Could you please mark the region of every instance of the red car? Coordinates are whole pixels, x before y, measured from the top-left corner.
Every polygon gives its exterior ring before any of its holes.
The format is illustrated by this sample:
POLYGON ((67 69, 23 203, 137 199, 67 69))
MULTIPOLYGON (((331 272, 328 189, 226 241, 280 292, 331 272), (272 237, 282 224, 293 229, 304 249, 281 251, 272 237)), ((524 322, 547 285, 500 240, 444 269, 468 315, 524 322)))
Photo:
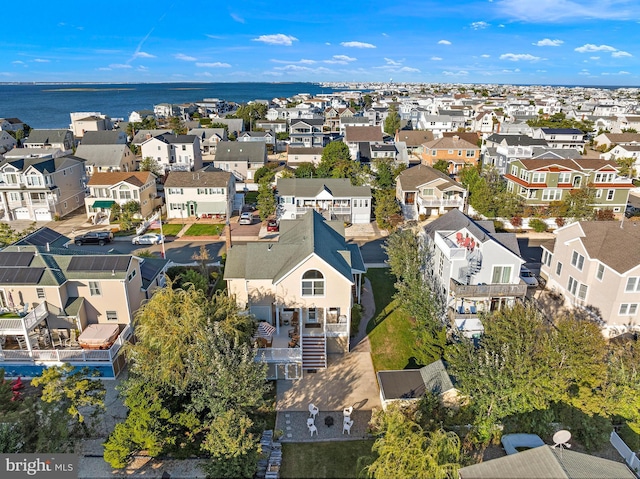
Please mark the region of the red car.
POLYGON ((279 230, 279 225, 276 219, 269 219, 267 223, 267 231, 270 232, 278 232, 279 230))

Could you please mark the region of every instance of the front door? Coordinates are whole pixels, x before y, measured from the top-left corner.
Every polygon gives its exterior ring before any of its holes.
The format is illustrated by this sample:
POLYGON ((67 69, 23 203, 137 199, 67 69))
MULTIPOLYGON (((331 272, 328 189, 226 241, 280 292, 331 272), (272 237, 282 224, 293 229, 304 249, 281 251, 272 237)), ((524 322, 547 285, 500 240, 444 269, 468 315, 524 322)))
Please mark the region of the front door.
POLYGON ((413 205, 415 202, 415 192, 407 192, 405 195, 405 204, 408 205, 413 205))
POLYGON ((194 203, 189 203, 188 206, 189 216, 195 216, 196 212, 196 207, 194 203))

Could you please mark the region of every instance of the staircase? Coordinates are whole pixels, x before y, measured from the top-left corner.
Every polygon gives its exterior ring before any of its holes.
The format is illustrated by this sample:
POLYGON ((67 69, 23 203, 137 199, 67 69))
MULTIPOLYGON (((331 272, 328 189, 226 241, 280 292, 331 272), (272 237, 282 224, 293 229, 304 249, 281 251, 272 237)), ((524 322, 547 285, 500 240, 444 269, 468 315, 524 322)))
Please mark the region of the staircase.
POLYGON ((326 340, 325 336, 318 336, 302 335, 302 369, 308 369, 327 368, 326 340))
POLYGON ((417 220, 418 218, 416 205, 407 205, 403 204, 401 207, 403 217, 404 217, 405 221, 417 220))

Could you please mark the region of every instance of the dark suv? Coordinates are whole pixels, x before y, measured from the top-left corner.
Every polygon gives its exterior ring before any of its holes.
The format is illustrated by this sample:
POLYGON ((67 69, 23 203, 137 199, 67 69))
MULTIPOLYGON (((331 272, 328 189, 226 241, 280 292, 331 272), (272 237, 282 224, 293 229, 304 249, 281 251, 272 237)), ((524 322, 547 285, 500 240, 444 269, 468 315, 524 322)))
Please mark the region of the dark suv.
POLYGON ((94 244, 103 245, 112 241, 113 239, 113 233, 109 231, 93 231, 74 237, 74 243, 79 246, 86 244, 94 244))

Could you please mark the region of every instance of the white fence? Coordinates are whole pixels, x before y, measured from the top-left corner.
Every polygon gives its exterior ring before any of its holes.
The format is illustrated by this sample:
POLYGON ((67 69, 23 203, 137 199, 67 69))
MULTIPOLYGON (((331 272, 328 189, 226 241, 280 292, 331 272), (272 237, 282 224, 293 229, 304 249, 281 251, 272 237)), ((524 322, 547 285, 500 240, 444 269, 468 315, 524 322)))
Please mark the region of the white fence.
POLYGON ((610 442, 618 452, 625 460, 630 469, 635 472, 636 475, 638 475, 640 468, 640 461, 634 451, 631 450, 615 431, 612 431, 610 438, 610 442))

